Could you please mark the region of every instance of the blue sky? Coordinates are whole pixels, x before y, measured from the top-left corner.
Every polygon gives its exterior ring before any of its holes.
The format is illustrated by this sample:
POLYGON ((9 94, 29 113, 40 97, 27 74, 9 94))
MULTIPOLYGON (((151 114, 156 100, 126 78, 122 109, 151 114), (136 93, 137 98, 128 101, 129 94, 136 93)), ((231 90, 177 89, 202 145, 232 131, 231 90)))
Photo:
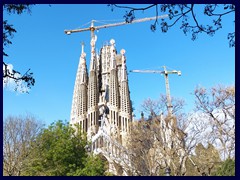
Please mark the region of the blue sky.
MULTIPOLYGON (((23 115, 27 113, 31 113, 48 124, 58 119, 69 120, 74 85, 77 68, 81 51, 81 42, 85 42, 85 50, 87 54, 87 64, 89 68, 90 53, 90 32, 73 33, 69 36, 63 33, 65 29, 76 29, 89 22, 93 19, 98 20, 107 20, 106 23, 112 23, 117 22, 108 20, 120 20, 124 21, 123 17, 125 10, 119 9, 115 9, 113 13, 110 8, 105 4, 91 5, 65 5, 37 5, 32 8, 32 14, 13 15, 9 16, 4 14, 10 23, 14 24, 17 32, 12 40, 13 44, 5 50, 10 56, 3 61, 13 64, 14 68, 24 73, 29 67, 33 73, 36 80, 36 84, 31 90, 29 94, 22 94, 10 91, 6 89, 3 90, 3 112, 4 117, 11 115, 23 115)), ((235 84, 235 48, 228 48, 227 32, 234 32, 233 14, 223 18, 223 28, 212 37, 201 33, 196 41, 192 41, 190 35, 185 36, 179 28, 179 24, 171 29, 166 33, 161 33, 159 29, 155 32, 150 31, 151 21, 103 29, 96 32, 97 38, 96 48, 99 50, 104 42, 115 39, 116 47, 119 53, 122 48, 126 50, 127 66, 128 70, 137 69, 144 69, 161 70, 161 66, 166 65, 169 70, 173 69, 182 71, 182 76, 173 75, 169 75, 171 96, 185 99, 186 103, 185 112, 193 110, 194 100, 192 93, 197 85, 199 85, 209 88, 218 84, 229 85, 235 84)), ((138 73, 129 73, 128 77, 131 94, 131 98, 134 103, 136 117, 140 117, 141 107, 141 103, 147 98, 157 99, 161 93, 165 95, 165 84, 164 77, 158 74, 138 73)), ((155 15, 155 10, 149 10, 143 13, 141 12, 136 13, 137 18, 151 17, 155 15)), ((200 20, 204 22, 206 20, 199 15, 200 20)), ((102 25, 101 22, 95 25, 102 25)))

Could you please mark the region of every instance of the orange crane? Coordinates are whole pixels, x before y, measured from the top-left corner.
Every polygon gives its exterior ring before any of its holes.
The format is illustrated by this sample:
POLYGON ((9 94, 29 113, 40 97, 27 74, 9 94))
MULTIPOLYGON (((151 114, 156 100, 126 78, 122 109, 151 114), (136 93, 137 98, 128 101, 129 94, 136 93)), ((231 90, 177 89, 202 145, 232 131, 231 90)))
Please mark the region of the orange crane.
POLYGON ((96 22, 96 20, 92 20, 91 22, 91 26, 86 28, 75 29, 71 30, 64 30, 65 34, 70 35, 72 33, 87 31, 91 31, 91 39, 95 38, 94 37, 94 31, 97 30, 105 28, 118 26, 130 24, 142 22, 153 20, 166 18, 168 17, 167 13, 166 15, 157 16, 153 17, 145 18, 133 20, 133 21, 129 23, 125 21, 123 22, 116 23, 103 25, 98 26, 94 26, 94 22, 96 22))
POLYGON ((159 70, 130 70, 130 72, 141 73, 153 73, 164 74, 165 79, 166 93, 167 99, 167 103, 168 115, 171 116, 172 114, 172 106, 171 102, 170 89, 169 85, 168 74, 179 74, 177 75, 181 76, 181 71, 171 70, 173 71, 167 71, 166 66, 163 66, 164 70, 163 71, 159 70))

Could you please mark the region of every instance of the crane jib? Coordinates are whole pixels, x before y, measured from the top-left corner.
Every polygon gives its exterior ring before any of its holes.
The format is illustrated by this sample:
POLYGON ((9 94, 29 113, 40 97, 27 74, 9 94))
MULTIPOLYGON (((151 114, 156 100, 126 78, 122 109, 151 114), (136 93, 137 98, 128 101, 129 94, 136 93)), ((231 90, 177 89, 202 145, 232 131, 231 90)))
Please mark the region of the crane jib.
POLYGON ((161 18, 161 19, 166 18, 168 17, 167 13, 166 15, 157 16, 148 18, 137 19, 132 21, 133 22, 125 22, 127 21, 116 23, 103 25, 99 26, 95 26, 94 27, 93 22, 92 20, 92 25, 90 27, 78 29, 70 30, 65 30, 63 31, 67 34, 69 34, 77 32, 90 31, 88 30, 93 31, 98 30, 104 28, 112 27, 117 26, 130 24, 142 22, 153 20, 155 20, 161 18))

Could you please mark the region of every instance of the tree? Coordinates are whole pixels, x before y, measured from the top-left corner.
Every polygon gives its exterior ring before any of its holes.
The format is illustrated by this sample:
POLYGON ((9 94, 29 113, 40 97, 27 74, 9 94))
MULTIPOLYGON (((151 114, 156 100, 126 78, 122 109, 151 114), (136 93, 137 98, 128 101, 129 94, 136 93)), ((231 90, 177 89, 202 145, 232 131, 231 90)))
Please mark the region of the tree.
POLYGON ((212 175, 219 176, 235 176, 235 160, 231 159, 226 159, 217 170, 217 171, 212 174, 212 175))
MULTIPOLYGON (((185 171, 185 163, 187 155, 187 151, 185 145, 186 135, 184 131, 187 125, 186 120, 185 114, 180 111, 183 109, 185 103, 183 99, 176 98, 172 97, 172 111, 173 115, 169 116, 167 112, 167 100, 166 95, 161 94, 159 99, 155 100, 149 99, 144 100, 142 104, 143 111, 149 115, 148 119, 144 118, 142 113, 142 118, 138 125, 133 125, 131 132, 130 139, 130 149, 135 149, 132 146, 140 147, 144 149, 145 148, 142 143, 147 144, 149 150, 142 150, 141 153, 135 156, 136 160, 141 160, 147 164, 149 164, 147 168, 143 166, 142 168, 147 170, 148 175, 164 175, 164 172, 167 167, 170 167, 173 175, 184 175, 185 171), (145 138, 148 143, 144 142, 145 138), (138 157, 144 158, 142 160, 138 157), (141 143, 137 145, 137 143, 141 143)), ((136 162, 137 165, 141 163, 136 162)), ((139 167, 135 168, 139 170, 139 167)))
POLYGON ((24 167, 23 163, 25 159, 29 156, 31 147, 31 142, 34 141, 40 132, 40 131, 43 126, 41 122, 34 117, 30 115, 28 115, 25 117, 8 116, 3 122, 3 174, 9 176, 17 176, 21 175, 22 172, 24 167))
POLYGON ((149 176, 164 175, 164 172, 167 167, 170 167, 172 171, 172 175, 184 175, 185 171, 185 164, 186 156, 184 148, 185 148, 184 137, 185 139, 185 133, 180 130, 177 126, 175 117, 169 117, 163 118, 158 116, 154 116, 149 120, 141 120, 132 124, 129 136, 127 142, 127 147, 130 151, 131 168, 129 167, 133 175, 149 176))
POLYGON ((208 124, 208 141, 212 144, 219 148, 221 156, 224 160, 233 157, 235 153, 235 86, 225 86, 219 85, 208 90, 202 87, 197 87, 194 92, 195 100, 195 111, 202 114, 205 120, 208 124))
POLYGON ((60 121, 51 124, 48 128, 43 130, 34 143, 29 158, 25 162, 25 170, 24 175, 43 176, 62 176, 85 175, 103 175, 104 171, 104 163, 97 157, 93 156, 89 156, 85 149, 86 144, 87 146, 86 134, 83 134, 81 130, 78 126, 75 128, 71 127, 68 123, 60 121))
MULTIPOLYGON (((126 22, 131 23, 135 18, 135 12, 140 11, 144 12, 150 9, 154 9, 156 13, 156 16, 158 16, 159 12, 166 13, 169 15, 169 20, 162 19, 160 26, 162 32, 167 32, 171 28, 175 26, 179 22, 181 23, 180 27, 185 35, 190 34, 192 35, 192 40, 197 40, 198 34, 203 33, 207 34, 212 37, 219 29, 223 28, 222 20, 224 16, 228 15, 235 12, 235 4, 207 4, 203 5, 197 4, 159 4, 145 5, 145 7, 139 8, 114 4, 108 4, 111 8, 112 12, 115 8, 119 8, 128 9, 123 17, 125 18, 126 22), (206 16, 209 23, 205 24, 201 24, 199 18, 198 14, 195 7, 202 7, 203 10, 199 12, 206 16)), ((227 38, 229 41, 229 47, 235 47, 235 32, 228 32, 227 38)), ((157 24, 159 24, 157 18, 154 23, 150 27, 152 31, 156 31, 157 27, 157 24)), ((234 24, 236 19, 233 19, 234 24)))
MULTIPOLYGON (((30 73, 30 69, 23 74, 23 75, 18 71, 14 70, 12 65, 7 63, 6 64, 3 60, 3 82, 5 86, 6 86, 11 83, 15 83, 15 87, 14 89, 15 91, 26 92, 28 93, 30 88, 35 85, 35 80, 31 71, 30 73)), ((7 47, 12 44, 11 40, 16 32, 17 32, 13 25, 8 23, 8 20, 4 19, 3 22, 3 56, 8 58, 8 54, 6 53, 4 48, 7 47)), ((26 12, 30 14, 32 5, 30 4, 3 4, 3 11, 9 14, 13 14, 17 13, 18 15, 23 13, 26 12)))
POLYGON ((187 175, 192 175, 188 168, 195 169, 196 174, 200 175, 204 174, 207 175, 211 175, 215 172, 221 161, 229 157, 233 157, 235 153, 235 86, 225 86, 220 85, 213 87, 208 90, 202 87, 197 87, 194 92, 195 100, 195 112, 188 115, 186 129, 183 131, 187 133, 186 140, 186 148, 188 156, 187 163, 187 175), (196 150, 194 155, 193 150, 196 150), (203 147, 207 145, 207 148, 203 147))
POLYGON ((213 172, 217 171, 216 170, 219 166, 221 162, 221 160, 218 151, 212 144, 208 144, 207 148, 206 148, 200 143, 196 145, 195 151, 195 155, 194 155, 190 157, 191 161, 195 167, 197 174, 203 176, 210 176, 213 172))

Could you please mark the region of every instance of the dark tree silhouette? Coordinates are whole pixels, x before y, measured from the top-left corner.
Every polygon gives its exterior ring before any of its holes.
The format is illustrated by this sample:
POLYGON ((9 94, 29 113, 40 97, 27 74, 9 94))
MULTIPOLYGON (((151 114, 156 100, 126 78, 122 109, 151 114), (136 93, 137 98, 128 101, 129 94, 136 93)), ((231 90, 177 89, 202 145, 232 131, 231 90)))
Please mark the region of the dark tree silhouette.
MULTIPOLYGON (((8 84, 9 79, 14 81, 15 83, 15 91, 19 90, 20 91, 26 93, 28 93, 29 89, 35 84, 35 80, 31 71, 30 73, 30 69, 23 74, 23 75, 19 72, 9 67, 9 64, 5 63, 3 59, 3 77, 4 83, 8 84)), ((4 19, 3 22, 3 56, 8 58, 8 54, 6 53, 4 48, 7 47, 12 44, 12 43, 11 39, 14 37, 14 33, 18 32, 17 31, 13 26, 12 24, 9 24, 8 20, 4 19)), ((31 8, 34 4, 3 4, 3 11, 4 11, 9 14, 21 14, 25 12, 31 14, 31 8)))
MULTIPOLYGON (((124 16, 126 22, 131 23, 135 18, 135 11, 144 11, 155 8, 156 16, 158 16, 159 12, 163 13, 167 13, 169 16, 169 20, 162 19, 160 23, 157 18, 150 28, 152 31, 156 31, 158 23, 160 26, 162 32, 167 32, 170 28, 174 26, 179 22, 181 23, 180 27, 185 35, 191 34, 193 40, 197 39, 198 34, 203 33, 213 36, 215 33, 217 31, 223 27, 222 20, 223 16, 225 16, 231 13, 235 13, 235 5, 233 4, 192 4, 155 4, 144 6, 146 7, 139 8, 114 4, 108 4, 112 11, 116 8, 122 8, 127 10, 124 16), (197 17, 196 6, 202 6, 203 10, 203 15, 207 16, 211 23, 204 24, 200 23, 199 19, 197 17)), ((235 32, 228 32, 227 38, 229 42, 229 47, 235 47, 235 32)), ((233 19, 234 24, 236 19, 233 19)))

